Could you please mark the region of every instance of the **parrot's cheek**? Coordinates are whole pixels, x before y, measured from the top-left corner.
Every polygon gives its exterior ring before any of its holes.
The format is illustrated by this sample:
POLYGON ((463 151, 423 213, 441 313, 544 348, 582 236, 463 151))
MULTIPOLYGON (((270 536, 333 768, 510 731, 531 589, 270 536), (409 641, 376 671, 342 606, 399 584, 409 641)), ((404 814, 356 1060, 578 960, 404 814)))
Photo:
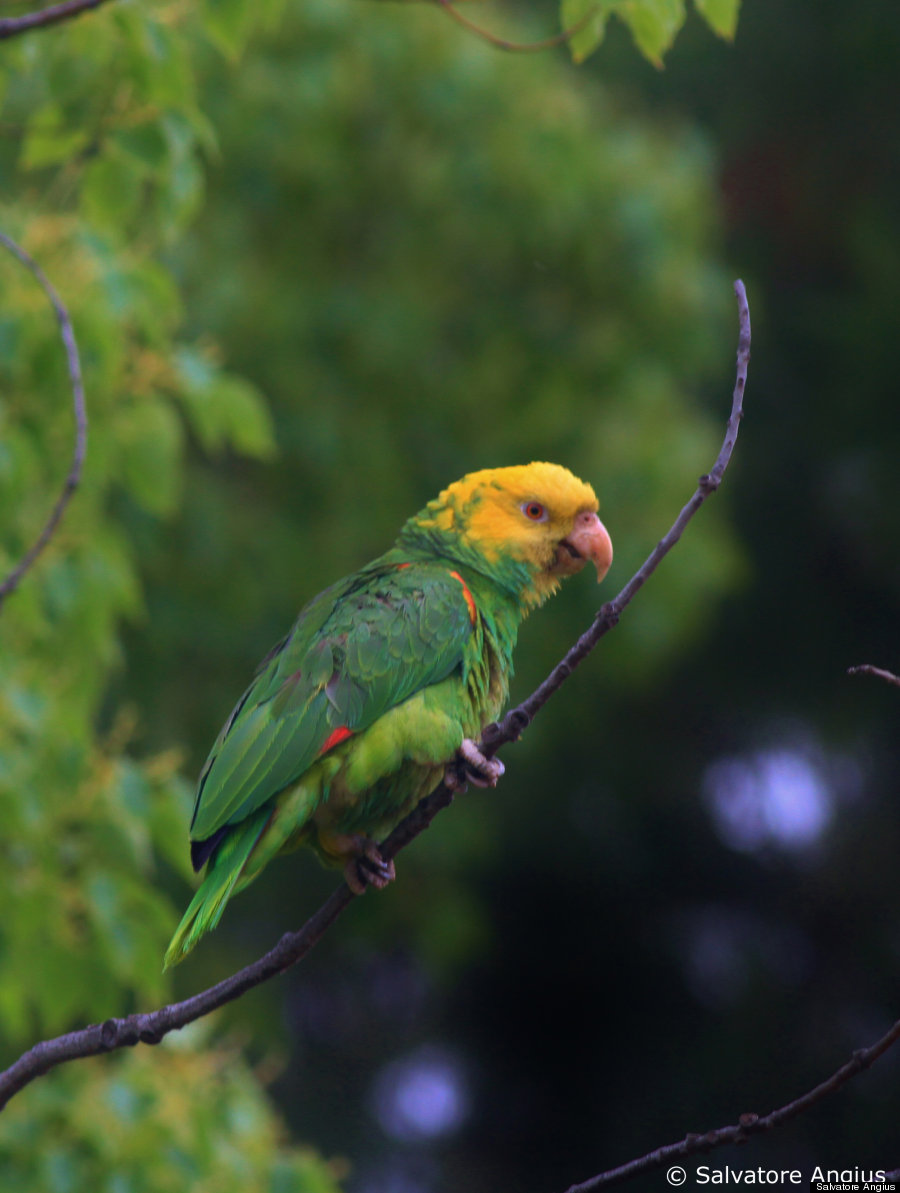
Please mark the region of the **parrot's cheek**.
POLYGON ((612 563, 613 551, 610 537, 603 524, 594 512, 584 511, 577 516, 571 533, 557 545, 555 571, 559 574, 573 574, 581 569, 589 558, 594 565, 599 583, 604 578, 612 563))
POLYGON ((561 542, 556 549, 555 560, 550 570, 556 575, 572 575, 582 570, 586 562, 585 558, 575 552, 567 542, 561 542))

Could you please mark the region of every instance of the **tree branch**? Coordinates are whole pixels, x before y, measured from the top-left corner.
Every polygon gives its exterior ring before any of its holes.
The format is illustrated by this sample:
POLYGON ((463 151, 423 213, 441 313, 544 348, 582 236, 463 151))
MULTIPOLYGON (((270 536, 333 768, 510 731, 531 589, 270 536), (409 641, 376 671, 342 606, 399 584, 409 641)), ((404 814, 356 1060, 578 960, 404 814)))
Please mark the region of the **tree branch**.
POLYGON ((900 1039, 900 1019, 881 1038, 868 1048, 857 1050, 850 1059, 828 1078, 803 1095, 762 1117, 752 1113, 741 1114, 738 1123, 701 1134, 689 1134, 680 1142, 655 1149, 651 1152, 616 1168, 605 1171, 582 1183, 570 1186, 566 1193, 588 1193, 660 1167, 668 1162, 711 1150, 728 1143, 744 1143, 752 1137, 770 1131, 802 1113, 867 1069, 900 1039))
POLYGON ((900 687, 900 677, 886 670, 867 664, 850 667, 847 671, 847 675, 855 675, 862 674, 871 675, 881 679, 892 685, 900 687))
MULTIPOLYGON (((343 882, 300 930, 285 934, 275 947, 262 957, 217 984, 185 1000, 151 1012, 115 1018, 36 1044, 0 1075, 0 1109, 32 1080, 64 1062, 141 1043, 158 1044, 166 1034, 202 1017, 289 968, 305 956, 355 897, 343 882)), ((577 664, 616 623, 620 614, 681 536, 686 526, 708 496, 717 489, 732 453, 739 425, 750 350, 750 319, 743 282, 735 282, 739 308, 740 333, 733 404, 722 447, 712 471, 700 479, 698 489, 651 555, 614 601, 603 607, 592 625, 534 694, 500 721, 486 729, 481 743, 486 753, 493 754, 505 742, 514 741, 553 692, 558 689, 577 664)), ((453 794, 443 782, 396 827, 379 848, 388 861, 420 834, 453 798, 453 794)))
POLYGON ((29 31, 65 21, 104 4, 108 0, 65 0, 63 2, 32 13, 28 13, 18 17, 0 19, 0 41, 29 31))
POLYGON ((508 52, 523 53, 540 52, 567 43, 595 16, 596 7, 592 7, 583 17, 572 26, 553 36, 531 43, 519 43, 508 40, 494 34, 476 23, 459 11, 452 0, 434 0, 455 22, 496 48, 508 52))
POLYGON ((737 279, 734 288, 738 303, 740 332, 737 356, 737 369, 731 411, 721 449, 712 470, 699 478, 698 487, 668 532, 655 547, 642 566, 614 599, 599 610, 592 625, 580 638, 531 696, 504 716, 499 723, 487 726, 483 735, 486 754, 491 755, 503 744, 517 739, 542 707, 597 644, 617 623, 623 611, 681 537, 689 522, 709 496, 718 489, 733 452, 743 411, 742 406, 750 356, 751 334, 750 315, 744 285, 737 279))
POLYGON ((0 241, 34 276, 45 292, 56 314, 65 351, 72 390, 76 431, 76 437, 71 465, 62 490, 48 519, 35 542, 12 572, 0 584, 0 609, 8 596, 16 589, 26 573, 51 539, 80 481, 86 451, 87 433, 87 419, 84 391, 78 351, 70 318, 66 308, 49 281, 35 261, 19 246, 0 231, 0 241))

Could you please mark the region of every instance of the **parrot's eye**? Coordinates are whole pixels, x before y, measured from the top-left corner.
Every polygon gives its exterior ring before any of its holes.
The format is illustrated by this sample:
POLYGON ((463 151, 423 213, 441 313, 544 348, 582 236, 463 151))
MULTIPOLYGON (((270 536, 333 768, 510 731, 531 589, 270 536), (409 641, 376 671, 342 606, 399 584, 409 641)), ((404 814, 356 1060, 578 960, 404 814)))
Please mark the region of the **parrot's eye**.
POLYGON ((522 504, 520 508, 526 517, 533 521, 545 521, 547 518, 547 511, 544 505, 536 501, 529 501, 522 504))

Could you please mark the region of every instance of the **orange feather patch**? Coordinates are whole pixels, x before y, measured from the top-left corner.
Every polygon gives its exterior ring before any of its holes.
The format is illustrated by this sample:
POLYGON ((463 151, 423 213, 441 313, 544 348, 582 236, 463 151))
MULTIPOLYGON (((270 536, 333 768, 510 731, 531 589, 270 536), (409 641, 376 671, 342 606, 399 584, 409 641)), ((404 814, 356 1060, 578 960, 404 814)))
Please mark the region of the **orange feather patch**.
POLYGON ((450 571, 450 575, 454 578, 459 581, 462 586, 465 600, 468 607, 471 624, 475 625, 477 618, 477 608, 474 599, 468 586, 462 576, 456 571, 450 571))

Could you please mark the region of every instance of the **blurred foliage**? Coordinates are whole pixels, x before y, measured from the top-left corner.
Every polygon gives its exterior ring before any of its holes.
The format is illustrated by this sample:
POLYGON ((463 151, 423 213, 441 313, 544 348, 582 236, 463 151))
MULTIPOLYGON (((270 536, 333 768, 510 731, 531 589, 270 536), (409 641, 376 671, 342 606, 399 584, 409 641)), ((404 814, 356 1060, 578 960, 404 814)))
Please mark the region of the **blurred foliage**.
MULTIPOLYGON (((244 60, 239 90, 229 68, 209 62, 205 108, 220 131, 221 163, 210 173, 204 219, 178 256, 193 329, 227 343, 230 363, 265 389, 276 417, 280 456, 263 470, 200 471, 173 536, 182 562, 174 585, 172 536, 148 544, 142 555, 154 581, 149 596, 154 638, 135 643, 136 671, 151 692, 162 745, 187 725, 203 745, 210 739, 209 709, 229 710, 219 688, 233 692, 309 594, 383 549, 405 519, 448 481, 471 469, 543 457, 561 460, 596 484, 619 551, 611 583, 624 579, 650 548, 714 456, 727 407, 736 330, 730 281, 714 261, 717 224, 705 145, 684 126, 654 127, 626 113, 552 59, 504 59, 418 5, 391 9, 311 1, 283 22, 278 40, 244 60), (184 688, 177 663, 188 642, 197 687, 184 688), (715 422, 696 399, 715 380, 715 422)), ((623 626, 613 650, 628 661, 629 683, 679 649, 703 617, 697 605, 673 593, 688 583, 721 592, 737 578, 737 555, 716 508, 684 543, 678 565, 645 593, 655 636, 623 626)), ((531 676, 546 666, 571 631, 571 618, 589 616, 598 597, 583 583, 556 639, 545 621, 531 676)))
MULTIPOLYGON (((553 59, 504 59, 419 6, 392 8, 312 2, 287 16, 274 40, 244 58, 239 90, 226 63, 207 61, 204 109, 219 131, 221 159, 210 172, 204 217, 176 257, 193 329, 228 345, 229 364, 261 386, 271 401, 280 451, 264 468, 198 465, 180 517, 159 537, 138 522, 150 632, 132 633, 119 696, 139 702, 147 747, 189 740, 195 769, 249 674, 309 595, 384 549, 405 519, 449 481, 471 469, 538 458, 558 459, 595 483, 618 550, 611 583, 623 582, 652 546, 715 457, 729 402, 736 328, 730 282, 715 260, 717 219, 709 183, 710 160, 702 141, 675 123, 660 130, 624 112, 553 59)), ((705 608, 690 597, 699 588, 713 602, 741 573, 721 505, 711 507, 646 594, 640 627, 626 618, 604 654, 621 687, 642 686, 704 629, 705 608)), ((392 900, 358 913, 359 932, 389 944, 401 915, 430 965, 452 972, 486 942, 480 904, 466 888, 467 863, 497 861, 506 815, 502 803, 484 811, 493 826, 448 818, 403 867, 428 867, 436 909, 425 919, 392 900)), ((524 630, 515 691, 525 695, 588 622, 600 598, 584 575, 524 630)), ((616 689, 579 700, 577 682, 531 740, 565 751, 597 722, 616 689)), ((296 919, 296 865, 319 878, 304 858, 272 869, 256 906, 285 909, 284 928, 296 919)), ((546 813, 540 786, 517 792, 521 831, 532 831, 546 813)))
MULTIPOLYGON (((15 913, 0 928, 0 1016, 10 1048, 82 1021, 157 1003, 169 993, 158 962, 175 917, 169 876, 188 873, 184 835, 190 801, 179 749, 195 764, 248 670, 314 589, 384 548, 406 517, 452 478, 477 466, 558 457, 598 483, 606 505, 620 508, 621 576, 651 542, 715 448, 716 435, 689 394, 731 358, 728 283, 713 261, 716 221, 705 146, 684 127, 658 129, 626 115, 551 59, 500 70, 494 53, 425 11, 315 2, 293 10, 236 63, 248 35, 276 18, 277 6, 113 5, 94 17, 12 43, 3 64, 2 217, 60 288, 76 327, 87 383, 91 427, 86 478, 58 536, 0 620, 0 794, 8 828, 1 882, 15 913), (640 504, 626 500, 636 475, 646 487, 640 504)), ((4 515, 2 565, 8 569, 38 532, 65 459, 71 422, 63 354, 35 281, 11 262, 4 264, 0 492, 4 515)), ((463 964, 484 939, 483 913, 464 883, 464 858, 494 854, 462 821, 422 854, 435 869, 441 918, 409 923, 434 971, 463 964)), ((685 548, 681 565, 712 594, 734 581, 737 560, 721 518, 713 515, 685 548)), ((36 1122, 90 1099, 98 1068, 78 1066, 44 1080, 31 1108, 36 1122)), ((634 678, 682 648, 700 623, 686 602, 644 649, 631 642, 634 678)), ((532 677, 552 660, 597 601, 585 585, 565 616, 532 643, 532 677)), ((59 1163, 77 1172, 92 1144, 78 1115, 61 1135, 59 1163)), ((403 911, 388 903, 360 921, 369 938, 389 945, 403 911)), ((138 1092, 161 1054, 115 1063, 115 1081, 138 1092)), ((674 570, 654 598, 661 610, 683 583, 674 570)), ((227 1133, 227 1115, 203 1111, 227 1133)))
MULTIPOLYGON (((191 433, 214 451, 229 447, 262 459, 275 447, 270 416, 256 388, 225 370, 212 346, 185 338, 179 289, 160 255, 195 217, 203 198, 203 154, 214 150, 211 127, 198 106, 192 52, 211 42, 233 54, 246 28, 274 15, 273 6, 254 6, 235 25, 217 5, 189 15, 174 5, 123 5, 102 15, 4 44, 0 149, 0 220, 57 283, 74 321, 86 379, 91 430, 84 481, 51 548, 4 607, 0 625, 0 803, 4 826, 0 897, 8 909, 0 929, 0 1018, 8 1060, 32 1040, 78 1023, 161 1002, 169 992, 159 959, 177 910, 160 885, 160 863, 188 875, 183 836, 190 796, 177 747, 137 758, 133 750, 135 711, 123 706, 101 727, 98 720, 113 669, 122 666, 121 628, 144 607, 138 552, 121 511, 155 522, 173 514, 183 499, 191 433)), ((216 1102, 200 1095, 178 1102, 181 1132, 195 1141, 160 1148, 176 1116, 163 1103, 175 1077, 160 1055, 118 1062, 104 1079, 85 1065, 50 1079, 8 1124, 2 1183, 8 1189, 157 1189, 182 1187, 176 1172, 209 1168, 209 1187, 334 1188, 332 1178, 314 1161, 276 1147, 272 1111, 252 1087, 239 1099, 234 1076, 223 1082, 216 1102), (86 1113, 95 1096, 160 1108, 158 1125, 100 1140, 103 1121, 86 1113), (236 1122, 252 1111, 259 1145, 228 1157, 236 1122), (156 1149, 184 1160, 149 1172, 145 1157, 156 1149)), ((72 432, 69 385, 55 319, 33 277, 4 254, 0 329, 0 508, 3 512, 0 569, 5 575, 37 535, 64 474, 72 432)), ((203 1066, 228 1066, 213 1046, 191 1069, 201 1085, 203 1066)))
POLYGON ((325 1165, 311 1152, 286 1144, 284 1129, 260 1088, 259 1080, 234 1047, 211 1047, 208 1029, 170 1036, 158 1049, 141 1049, 71 1065, 29 1091, 29 1097, 13 1102, 0 1119, 0 1183, 6 1193, 67 1193, 91 1189, 92 1193, 207 1193, 339 1193, 335 1177, 345 1166, 340 1163, 325 1165))
MULTIPOLYGON (((662 67, 664 58, 687 20, 689 9, 686 0, 559 0, 559 20, 573 60, 580 64, 603 44, 611 16, 615 17, 630 32, 635 46, 646 59, 656 67, 662 67)), ((533 40, 504 37, 496 26, 503 9, 496 5, 482 4, 475 6, 454 4, 439 0, 471 34, 480 36, 489 43, 511 51, 540 47, 545 40, 535 33, 533 40)), ((693 9, 718 36, 729 41, 735 37, 741 0, 693 0, 693 9)), ((529 5, 519 5, 519 15, 529 5)))
MULTIPOLYGON (((264 1049, 290 1053, 270 1091, 297 1136, 350 1161, 353 1191, 546 1189, 804 1088, 882 1028, 896 984, 897 763, 891 695, 836 684, 842 664, 868 657, 887 666, 899 605, 891 317, 897 248, 891 95, 898 17, 883 0, 863 24, 836 0, 754 0, 732 51, 694 13, 656 73, 633 50, 658 61, 686 17, 680 1, 603 3, 572 48, 582 58, 604 34, 598 71, 573 72, 565 51, 541 57, 499 55, 427 4, 117 2, 75 22, 5 43, 0 71, 0 225, 35 255, 70 307, 82 354, 92 423, 85 480, 53 544, 0 615, 0 808, 6 828, 0 872, 0 1022, 8 1060, 37 1037, 169 997, 159 960, 186 894, 190 780, 253 667, 312 593, 384 549, 407 516, 465 470, 544 457, 565 463, 596 485, 616 547, 615 570, 600 595, 583 575, 523 628, 515 694, 525 694, 651 548, 717 452, 733 379, 736 320, 722 243, 747 272, 756 333, 747 424, 728 481, 615 631, 506 758, 509 774, 497 793, 463 798, 404 856, 395 888, 360 901, 301 969, 228 1010, 247 1032, 242 1050, 203 1030, 159 1048, 65 1066, 22 1092, 0 1122, 0 1182, 7 1189, 333 1188, 341 1173, 288 1144, 261 1088, 273 1074, 264 1049), (820 835, 801 848, 769 834, 757 850, 723 834, 708 778, 717 759, 746 775, 787 752, 828 798, 820 835), (414 1142, 399 1118, 400 1074, 454 1074, 465 1126, 414 1142)), ((64 475, 73 432, 64 357, 51 313, 32 277, 0 259, 0 575, 35 538, 64 475)), ((231 971, 304 917, 335 881, 302 856, 273 866, 175 978, 185 993, 231 971)), ((884 1163, 896 1072, 888 1061, 837 1108, 753 1146, 752 1162, 884 1163)), ((737 4, 693 5, 720 35, 733 34, 737 4)), ((516 15, 536 31, 548 8, 521 3, 516 15)), ((566 0, 564 25, 586 10, 566 0)))

